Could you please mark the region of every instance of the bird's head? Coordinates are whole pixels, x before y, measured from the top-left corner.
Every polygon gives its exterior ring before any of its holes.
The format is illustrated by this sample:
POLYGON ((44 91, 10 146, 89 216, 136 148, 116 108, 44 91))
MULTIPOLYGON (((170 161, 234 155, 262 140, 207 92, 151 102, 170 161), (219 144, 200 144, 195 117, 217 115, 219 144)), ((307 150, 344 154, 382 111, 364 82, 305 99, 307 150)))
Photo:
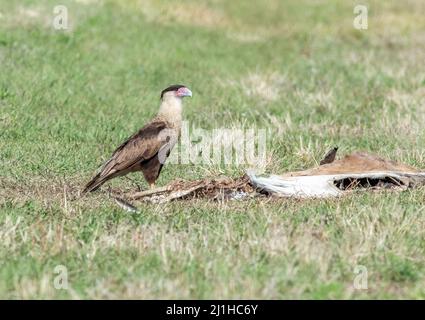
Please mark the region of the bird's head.
POLYGON ((183 104, 182 101, 184 97, 192 97, 192 92, 186 86, 182 85, 173 85, 168 87, 161 92, 161 102, 158 114, 172 122, 175 121, 181 121, 182 107, 183 104))
POLYGON ((185 97, 192 97, 192 93, 190 89, 183 85, 173 85, 164 89, 161 93, 161 100, 167 99, 170 98, 174 98, 181 99, 185 97))

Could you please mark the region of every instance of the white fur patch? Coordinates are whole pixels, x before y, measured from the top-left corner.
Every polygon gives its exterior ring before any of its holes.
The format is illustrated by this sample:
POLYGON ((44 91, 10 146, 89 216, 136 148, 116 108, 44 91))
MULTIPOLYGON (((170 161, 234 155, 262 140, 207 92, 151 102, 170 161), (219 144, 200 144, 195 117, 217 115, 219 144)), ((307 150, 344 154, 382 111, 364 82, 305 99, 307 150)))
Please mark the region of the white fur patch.
POLYGON ((252 172, 247 172, 252 184, 257 188, 265 191, 279 197, 312 198, 325 198, 341 196, 346 192, 336 187, 334 181, 340 180, 348 178, 358 179, 362 178, 377 179, 389 177, 399 180, 403 180, 410 177, 419 177, 425 179, 425 172, 416 174, 412 173, 392 172, 375 172, 359 173, 345 174, 321 175, 285 177, 274 175, 267 177, 260 177, 252 172))

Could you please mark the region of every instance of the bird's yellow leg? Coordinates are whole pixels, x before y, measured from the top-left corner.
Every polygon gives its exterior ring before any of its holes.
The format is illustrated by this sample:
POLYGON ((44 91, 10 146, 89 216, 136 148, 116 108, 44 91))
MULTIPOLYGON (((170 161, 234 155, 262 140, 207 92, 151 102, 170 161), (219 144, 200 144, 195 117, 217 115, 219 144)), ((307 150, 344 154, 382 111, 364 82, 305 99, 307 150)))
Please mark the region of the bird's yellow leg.
POLYGON ((155 183, 150 183, 152 184, 149 184, 150 189, 153 190, 155 187, 155 183))

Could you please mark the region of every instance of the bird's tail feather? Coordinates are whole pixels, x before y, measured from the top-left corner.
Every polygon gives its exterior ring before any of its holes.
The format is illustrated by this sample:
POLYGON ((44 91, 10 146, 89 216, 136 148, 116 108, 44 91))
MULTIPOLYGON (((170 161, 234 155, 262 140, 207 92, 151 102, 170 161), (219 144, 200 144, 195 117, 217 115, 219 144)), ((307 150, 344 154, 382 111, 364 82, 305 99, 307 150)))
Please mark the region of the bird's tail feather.
POLYGON ((91 192, 96 190, 104 183, 109 179, 106 177, 101 177, 101 173, 99 173, 89 182, 87 183, 82 192, 82 195, 87 194, 85 193, 91 192))

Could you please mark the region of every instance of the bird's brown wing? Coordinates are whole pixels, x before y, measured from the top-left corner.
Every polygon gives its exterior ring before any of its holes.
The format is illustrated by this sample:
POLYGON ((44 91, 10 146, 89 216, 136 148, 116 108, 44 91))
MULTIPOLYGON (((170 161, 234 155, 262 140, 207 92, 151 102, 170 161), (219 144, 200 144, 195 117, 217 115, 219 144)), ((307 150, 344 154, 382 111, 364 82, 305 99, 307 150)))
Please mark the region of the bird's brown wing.
POLYGON ((167 131, 169 127, 168 123, 163 121, 154 121, 145 126, 136 133, 130 137, 115 150, 111 157, 102 167, 99 172, 86 186, 83 192, 84 193, 94 190, 109 179, 120 175, 120 173, 127 173, 136 164, 144 160, 149 159, 156 155, 168 141, 165 139, 168 135, 167 131))
POLYGON ((113 173, 131 168, 134 165, 139 162, 150 158, 154 156, 166 142, 161 135, 162 132, 168 129, 167 123, 163 121, 156 121, 148 124, 129 138, 115 150, 111 157, 111 159, 106 162, 101 171, 105 174, 113 173))

